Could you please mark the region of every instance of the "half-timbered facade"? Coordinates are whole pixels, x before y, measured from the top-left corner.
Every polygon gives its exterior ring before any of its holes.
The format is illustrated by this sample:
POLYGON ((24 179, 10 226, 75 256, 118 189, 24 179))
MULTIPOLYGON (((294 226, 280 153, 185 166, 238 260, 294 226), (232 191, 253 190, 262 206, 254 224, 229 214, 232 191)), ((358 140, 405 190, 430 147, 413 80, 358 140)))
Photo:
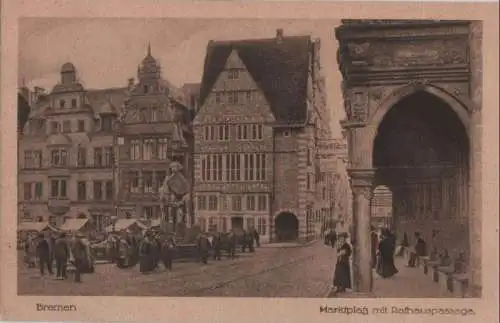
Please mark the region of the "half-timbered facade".
POLYGON ((211 41, 208 45, 200 93, 200 109, 194 121, 195 147, 195 192, 196 216, 202 228, 216 227, 220 231, 255 227, 265 241, 312 238, 316 177, 319 167, 318 159, 315 153, 318 138, 326 133, 319 130, 328 125, 325 114, 325 97, 320 95, 325 81, 320 75, 319 53, 320 42, 308 36, 284 37, 283 30, 279 29, 275 38, 267 39, 231 41, 211 41))

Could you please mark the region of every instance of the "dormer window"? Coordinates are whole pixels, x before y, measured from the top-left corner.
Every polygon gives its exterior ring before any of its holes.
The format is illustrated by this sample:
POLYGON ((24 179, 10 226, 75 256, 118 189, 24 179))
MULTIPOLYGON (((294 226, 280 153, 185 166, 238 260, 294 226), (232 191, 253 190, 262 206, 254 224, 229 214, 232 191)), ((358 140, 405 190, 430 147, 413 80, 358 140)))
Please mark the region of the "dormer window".
POLYGON ((60 100, 59 103, 60 108, 63 109, 65 106, 65 100, 60 100))
POLYGON ((238 79, 239 77, 239 70, 235 69, 232 69, 228 71, 228 79, 238 79))
POLYGON ((290 135, 290 131, 287 130, 283 132, 283 136, 285 137, 289 137, 290 135))
POLYGON ((222 101, 222 93, 220 92, 216 92, 215 95, 215 102, 217 103, 221 103, 222 101))
POLYGON ((77 100, 76 99, 72 99, 71 102, 71 106, 72 108, 76 108, 77 106, 77 100))
POLYGON ((101 120, 101 130, 104 131, 112 131, 113 122, 112 117, 108 116, 103 116, 101 120))
POLYGON ((144 85, 143 89, 144 87, 144 93, 147 94, 149 90, 149 87, 146 85, 144 85))

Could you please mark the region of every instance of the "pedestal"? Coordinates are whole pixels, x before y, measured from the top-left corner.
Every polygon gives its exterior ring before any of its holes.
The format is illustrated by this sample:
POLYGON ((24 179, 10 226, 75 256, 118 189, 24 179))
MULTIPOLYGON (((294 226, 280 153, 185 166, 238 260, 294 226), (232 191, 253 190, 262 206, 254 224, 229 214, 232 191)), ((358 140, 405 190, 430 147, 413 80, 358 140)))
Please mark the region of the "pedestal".
POLYGON ((354 238, 353 249, 353 288, 356 293, 368 293, 372 291, 372 279, 370 221, 371 216, 370 207, 371 209, 372 182, 374 171, 370 169, 350 169, 348 172, 350 177, 353 196, 353 220, 352 222, 354 238))

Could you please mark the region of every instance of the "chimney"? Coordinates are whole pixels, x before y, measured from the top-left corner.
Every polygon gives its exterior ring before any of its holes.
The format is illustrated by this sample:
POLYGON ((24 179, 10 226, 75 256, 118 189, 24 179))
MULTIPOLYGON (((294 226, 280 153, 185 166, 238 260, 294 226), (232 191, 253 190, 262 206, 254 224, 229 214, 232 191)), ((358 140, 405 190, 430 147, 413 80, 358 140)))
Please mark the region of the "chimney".
POLYGON ((276 30, 276 40, 277 38, 278 42, 281 42, 282 41, 284 36, 284 32, 283 29, 280 28, 276 30))

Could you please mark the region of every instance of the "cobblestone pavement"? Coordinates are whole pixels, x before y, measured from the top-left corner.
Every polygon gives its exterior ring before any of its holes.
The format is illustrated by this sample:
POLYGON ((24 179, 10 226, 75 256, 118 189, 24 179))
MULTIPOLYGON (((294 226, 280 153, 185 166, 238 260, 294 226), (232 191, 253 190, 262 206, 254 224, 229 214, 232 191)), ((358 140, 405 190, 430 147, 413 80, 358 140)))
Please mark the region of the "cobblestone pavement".
POLYGON ((244 253, 234 260, 210 261, 208 265, 192 262, 174 263, 174 271, 168 272, 163 269, 148 275, 139 274, 137 266, 129 269, 119 269, 113 265, 108 264, 96 265, 96 273, 83 276, 83 283, 77 284, 71 281, 60 281, 48 276, 40 277, 38 271, 19 266, 18 285, 18 294, 26 295, 137 296, 222 296, 261 297, 323 297, 330 287, 334 260, 334 250, 318 242, 308 246, 292 248, 258 248, 254 254, 244 253))

